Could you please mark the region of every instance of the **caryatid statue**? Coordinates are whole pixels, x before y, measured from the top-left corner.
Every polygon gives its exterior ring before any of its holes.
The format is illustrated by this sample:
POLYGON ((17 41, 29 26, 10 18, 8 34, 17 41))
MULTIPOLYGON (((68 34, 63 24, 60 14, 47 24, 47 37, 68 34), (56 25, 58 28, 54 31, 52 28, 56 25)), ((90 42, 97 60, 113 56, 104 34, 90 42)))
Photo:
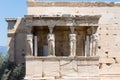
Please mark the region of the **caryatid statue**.
POLYGON ((70 39, 70 56, 74 57, 75 55, 76 57, 76 34, 73 33, 69 35, 70 39))
POLYGON ((69 34, 70 40, 70 56, 74 57, 75 55, 76 57, 76 34, 73 32, 75 32, 75 28, 76 24, 74 19, 72 22, 71 28, 70 26, 71 34, 69 34))
POLYGON ((98 43, 98 35, 99 34, 96 33, 92 34, 92 42, 93 46, 92 44, 93 51, 93 55, 96 55, 97 51, 98 43))
POLYGON ((28 46, 27 51, 27 55, 32 55, 33 57, 33 36, 34 35, 31 34, 27 35, 27 41, 28 45, 27 43, 28 46))
POLYGON ((48 56, 55 56, 55 35, 51 33, 49 33, 47 37, 48 43, 48 56))

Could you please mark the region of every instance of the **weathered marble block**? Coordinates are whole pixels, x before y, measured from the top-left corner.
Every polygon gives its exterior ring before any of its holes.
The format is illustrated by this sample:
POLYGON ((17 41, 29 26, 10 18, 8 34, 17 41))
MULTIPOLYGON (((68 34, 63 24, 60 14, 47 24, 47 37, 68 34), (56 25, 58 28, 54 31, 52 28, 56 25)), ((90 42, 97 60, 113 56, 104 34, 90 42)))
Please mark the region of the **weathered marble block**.
POLYGON ((42 66, 43 64, 43 76, 46 77, 52 77, 56 78, 54 77, 59 76, 59 71, 60 73, 59 68, 59 61, 55 60, 57 61, 51 60, 44 60, 42 66))
POLYGON ((91 66, 89 65, 84 66, 86 65, 82 66, 78 66, 78 67, 79 76, 85 76, 83 77, 87 76, 85 77, 95 76, 99 76, 98 71, 98 66, 92 65, 91 66))
POLYGON ((78 76, 78 73, 77 64, 76 60, 61 60, 60 63, 60 72, 62 77, 74 77, 78 76))
POLYGON ((120 75, 120 64, 102 64, 102 69, 99 70, 99 74, 102 75, 117 75, 115 76, 120 75))
POLYGON ((33 58, 29 58, 29 60, 27 57, 26 66, 26 74, 25 79, 29 80, 30 79, 40 77, 42 77, 42 64, 41 66, 42 62, 42 61, 38 59, 38 60, 33 58))

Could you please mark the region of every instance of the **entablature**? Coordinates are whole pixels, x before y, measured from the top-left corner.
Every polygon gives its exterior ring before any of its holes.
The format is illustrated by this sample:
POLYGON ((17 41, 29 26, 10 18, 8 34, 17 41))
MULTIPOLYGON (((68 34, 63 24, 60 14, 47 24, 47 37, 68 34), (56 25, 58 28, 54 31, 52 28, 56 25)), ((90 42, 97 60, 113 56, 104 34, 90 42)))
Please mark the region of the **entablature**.
POLYGON ((26 22, 26 26, 47 26, 53 24, 56 26, 71 26, 73 22, 74 19, 76 26, 98 26, 98 22, 101 16, 102 15, 73 15, 65 14, 63 15, 55 15, 51 16, 45 15, 26 15, 25 18, 26 22))
POLYGON ((8 29, 13 29, 15 24, 16 24, 17 18, 6 18, 7 19, 5 19, 7 23, 8 21, 8 29))

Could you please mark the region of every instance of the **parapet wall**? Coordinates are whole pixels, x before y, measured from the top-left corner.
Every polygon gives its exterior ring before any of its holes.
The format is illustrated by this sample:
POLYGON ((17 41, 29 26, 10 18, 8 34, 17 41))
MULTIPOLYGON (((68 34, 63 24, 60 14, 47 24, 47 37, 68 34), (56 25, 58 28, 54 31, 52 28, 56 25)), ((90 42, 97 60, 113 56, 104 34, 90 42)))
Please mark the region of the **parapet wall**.
POLYGON ((62 80, 60 79, 65 80, 88 80, 86 79, 93 80, 100 80, 98 69, 98 63, 99 57, 86 57, 88 58, 82 57, 75 57, 77 58, 73 57, 40 57, 42 58, 38 57, 26 57, 26 78, 24 79, 28 80, 32 79, 33 80, 41 79, 50 80, 62 80))

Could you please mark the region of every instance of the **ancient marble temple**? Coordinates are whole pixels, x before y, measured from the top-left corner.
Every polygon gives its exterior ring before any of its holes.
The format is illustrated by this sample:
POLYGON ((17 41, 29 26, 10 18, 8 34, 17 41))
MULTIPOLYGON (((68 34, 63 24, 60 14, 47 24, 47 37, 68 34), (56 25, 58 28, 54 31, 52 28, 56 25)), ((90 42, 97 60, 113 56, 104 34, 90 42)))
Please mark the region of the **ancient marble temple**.
POLYGON ((8 23, 8 50, 9 56, 10 54, 9 60, 17 63, 18 64, 25 63, 26 67, 26 74, 24 79, 27 80, 120 80, 120 3, 114 2, 43 2, 39 0, 28 0, 27 2, 27 6, 28 10, 24 17, 22 18, 5 18, 8 23))

